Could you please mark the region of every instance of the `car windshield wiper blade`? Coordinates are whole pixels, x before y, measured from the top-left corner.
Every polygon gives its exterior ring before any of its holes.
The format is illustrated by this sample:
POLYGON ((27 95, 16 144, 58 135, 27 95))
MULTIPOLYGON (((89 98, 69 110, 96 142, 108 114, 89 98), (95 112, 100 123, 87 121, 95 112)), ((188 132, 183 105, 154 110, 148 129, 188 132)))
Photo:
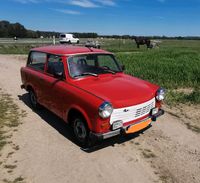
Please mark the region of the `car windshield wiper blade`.
POLYGON ((98 75, 94 73, 89 72, 86 72, 82 73, 78 75, 74 76, 74 77, 87 76, 87 75, 91 76, 98 77, 98 75))
POLYGON ((103 70, 113 74, 116 74, 116 72, 110 69, 105 69, 103 70))

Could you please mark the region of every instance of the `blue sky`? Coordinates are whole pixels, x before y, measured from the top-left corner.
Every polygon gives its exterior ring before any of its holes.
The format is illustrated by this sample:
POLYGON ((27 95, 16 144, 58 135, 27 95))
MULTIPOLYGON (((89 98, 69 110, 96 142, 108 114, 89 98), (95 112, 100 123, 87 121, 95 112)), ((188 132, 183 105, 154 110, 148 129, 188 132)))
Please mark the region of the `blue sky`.
POLYGON ((0 0, 0 20, 7 20, 11 22, 21 22, 27 29, 66 32, 96 32, 99 34, 118 34, 122 35, 126 34, 135 35, 153 35, 182 36, 200 36, 200 0, 0 0))

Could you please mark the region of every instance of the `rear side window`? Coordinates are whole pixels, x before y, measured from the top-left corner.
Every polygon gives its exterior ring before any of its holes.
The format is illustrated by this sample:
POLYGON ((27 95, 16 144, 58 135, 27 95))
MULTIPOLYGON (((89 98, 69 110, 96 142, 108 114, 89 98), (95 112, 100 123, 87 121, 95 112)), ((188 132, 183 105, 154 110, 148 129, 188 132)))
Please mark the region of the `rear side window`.
POLYGON ((44 71, 45 63, 46 63, 46 59, 47 55, 44 53, 36 52, 32 52, 29 58, 28 65, 29 66, 30 66, 36 69, 37 70, 39 70, 44 71))
POLYGON ((63 34, 59 36, 62 38, 64 38, 67 37, 63 34))

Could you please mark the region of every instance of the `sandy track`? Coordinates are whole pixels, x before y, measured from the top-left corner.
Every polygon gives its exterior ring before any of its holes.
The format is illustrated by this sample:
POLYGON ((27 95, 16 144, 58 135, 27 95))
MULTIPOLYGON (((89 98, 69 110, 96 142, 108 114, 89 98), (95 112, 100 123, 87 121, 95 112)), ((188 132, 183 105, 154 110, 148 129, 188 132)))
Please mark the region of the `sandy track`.
POLYGON ((3 166, 0 166, 0 181, 5 178, 12 179, 21 175, 24 177, 26 182, 34 182, 38 183, 51 182, 53 183, 76 182, 133 182, 139 183, 158 182, 200 182, 200 135, 190 130, 177 118, 168 114, 160 118, 152 127, 140 134, 121 138, 116 138, 107 141, 89 153, 82 150, 74 143, 69 129, 66 124, 53 114, 46 110, 36 113, 32 111, 27 102, 27 96, 25 91, 20 89, 21 82, 19 68, 25 64, 25 57, 21 56, 4 55, 0 55, 0 87, 6 92, 12 95, 12 96, 21 109, 26 110, 28 116, 23 119, 23 123, 13 135, 13 140, 15 144, 19 145, 20 149, 7 159, 6 157, 10 150, 8 147, 4 148, 1 158, 4 162, 10 163, 18 161, 16 169, 11 174, 7 173, 3 166))

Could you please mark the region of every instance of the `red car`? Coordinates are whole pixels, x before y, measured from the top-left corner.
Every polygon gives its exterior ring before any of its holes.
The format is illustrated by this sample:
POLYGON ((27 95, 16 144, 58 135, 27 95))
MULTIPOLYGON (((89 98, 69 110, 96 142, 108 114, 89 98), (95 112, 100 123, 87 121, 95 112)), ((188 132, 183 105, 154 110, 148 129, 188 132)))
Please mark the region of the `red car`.
POLYGON ((134 133, 143 129, 150 125, 152 121, 155 121, 157 117, 161 116, 164 112, 161 108, 161 104, 165 97, 165 90, 156 85, 129 75, 123 73, 124 67, 119 64, 112 53, 103 50, 91 48, 70 46, 62 46, 49 46, 32 49, 29 54, 26 67, 21 67, 22 88, 26 89, 29 93, 30 101, 33 108, 39 108, 41 105, 47 108, 68 123, 72 125, 75 136, 80 145, 85 145, 90 141, 96 139, 106 139, 117 135, 134 133))

